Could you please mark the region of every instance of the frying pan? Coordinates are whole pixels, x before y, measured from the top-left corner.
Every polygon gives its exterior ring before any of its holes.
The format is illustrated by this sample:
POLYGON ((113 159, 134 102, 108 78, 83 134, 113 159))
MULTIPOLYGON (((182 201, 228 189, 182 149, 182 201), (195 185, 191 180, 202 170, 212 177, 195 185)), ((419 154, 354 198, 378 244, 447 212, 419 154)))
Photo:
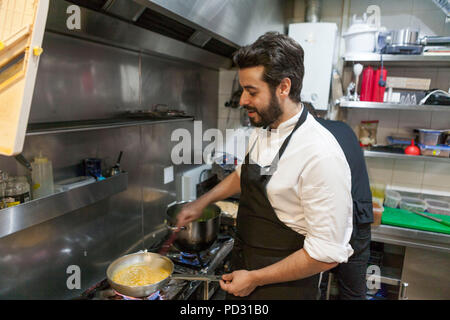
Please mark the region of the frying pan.
POLYGON ((173 274, 174 268, 173 262, 168 258, 159 254, 144 251, 123 256, 112 262, 107 269, 107 279, 112 288, 121 294, 132 297, 139 298, 148 296, 164 287, 171 279, 176 279, 194 281, 192 280, 211 281, 220 281, 222 276, 211 275, 173 274), (169 276, 159 282, 151 284, 139 286, 129 286, 117 283, 112 280, 113 277, 116 272, 131 265, 145 265, 151 268, 168 270, 169 276))

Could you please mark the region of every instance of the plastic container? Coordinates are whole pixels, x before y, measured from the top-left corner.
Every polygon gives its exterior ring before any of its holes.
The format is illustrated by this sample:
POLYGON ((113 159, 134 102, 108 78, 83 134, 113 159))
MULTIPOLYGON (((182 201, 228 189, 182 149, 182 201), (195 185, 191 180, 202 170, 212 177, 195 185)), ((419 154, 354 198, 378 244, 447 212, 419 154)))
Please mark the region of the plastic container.
POLYGON ((372 195, 373 198, 376 198, 381 200, 381 203, 383 203, 385 195, 386 187, 386 185, 378 183, 373 183, 375 184, 370 184, 370 188, 372 195))
POLYGON ((375 197, 372 198, 373 206, 373 213, 374 221, 372 224, 372 225, 377 226, 381 224, 382 216, 382 214, 384 210, 383 204, 383 200, 375 197))
POLYGON ((421 129, 418 129, 419 133, 419 144, 430 146, 435 146, 441 143, 441 140, 442 134, 446 131, 444 130, 421 129))
POLYGON ((346 55, 347 54, 362 52, 374 52, 376 47, 376 34, 379 30, 375 24, 369 24, 367 21, 367 16, 365 13, 362 19, 357 19, 356 14, 352 18, 352 23, 347 31, 343 36, 345 40, 346 55))
POLYGON ((54 190, 53 172, 51 160, 50 162, 47 158, 42 156, 42 153, 40 156, 35 158, 31 164, 32 168, 33 199, 37 199, 53 194, 54 190))
POLYGON ((448 158, 450 157, 450 146, 443 145, 433 146, 429 146, 421 144, 419 144, 420 150, 422 155, 427 156, 434 156, 448 158))
POLYGON ((427 206, 427 211, 431 213, 446 215, 450 215, 450 203, 446 201, 437 200, 433 199, 425 199, 425 202, 427 206))
POLYGON ((401 197, 400 193, 397 192, 393 190, 386 190, 385 193, 384 206, 392 208, 397 208, 399 205, 402 197, 401 197))
POLYGON ((418 198, 408 197, 402 197, 402 198, 400 202, 400 208, 404 210, 424 212, 427 208, 427 206, 424 200, 418 198))
POLYGON ((30 186, 27 181, 27 177, 10 177, 7 181, 6 185, 4 201, 6 207, 10 207, 18 205, 27 202, 31 200, 30 191, 30 186))
POLYGON ((411 144, 411 140, 415 138, 409 137, 398 137, 388 136, 387 139, 388 143, 392 145, 409 145, 411 144))

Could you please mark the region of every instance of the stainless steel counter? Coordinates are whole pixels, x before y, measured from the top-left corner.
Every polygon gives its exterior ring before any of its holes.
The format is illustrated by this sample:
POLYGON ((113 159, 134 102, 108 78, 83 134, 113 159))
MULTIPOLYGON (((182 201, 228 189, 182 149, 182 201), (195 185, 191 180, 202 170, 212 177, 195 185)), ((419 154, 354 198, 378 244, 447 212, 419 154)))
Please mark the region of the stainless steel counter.
POLYGON ((450 253, 450 235, 440 233, 424 231, 386 225, 379 225, 381 226, 372 227, 372 240, 374 241, 403 246, 430 250, 448 253, 450 253))

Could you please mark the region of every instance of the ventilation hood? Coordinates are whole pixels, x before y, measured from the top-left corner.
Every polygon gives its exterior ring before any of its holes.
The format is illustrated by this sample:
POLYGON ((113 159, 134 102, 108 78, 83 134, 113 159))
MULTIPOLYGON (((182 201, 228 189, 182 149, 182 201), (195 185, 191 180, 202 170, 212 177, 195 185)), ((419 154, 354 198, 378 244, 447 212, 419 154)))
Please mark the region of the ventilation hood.
MULTIPOLYGON (((171 55, 180 56, 179 48, 183 44, 183 52, 194 52, 196 62, 204 64, 206 54, 210 56, 206 60, 209 66, 213 63, 215 67, 222 68, 226 65, 231 65, 231 56, 239 47, 251 43, 264 33, 268 31, 276 31, 284 33, 284 0, 152 0, 67 0, 80 6, 88 12, 88 16, 93 18, 87 20, 97 23, 102 22, 115 29, 107 19, 111 19, 120 24, 126 23, 129 29, 133 27, 140 27, 140 38, 162 38, 157 41, 164 43, 163 39, 168 39, 169 45, 161 46, 167 48, 178 47, 171 55), (94 20, 94 15, 90 10, 96 11, 97 15, 94 20), (142 30, 148 33, 144 37, 142 30), (226 63, 220 59, 226 59, 226 63)), ((93 24, 88 32, 93 33, 98 33, 93 24)), ((137 42, 137 39, 123 39, 127 42, 137 42)))
MULTIPOLYGON (((46 31, 54 32, 118 47, 139 52, 146 52, 154 55, 158 55, 184 61, 191 62, 213 69, 230 68, 232 64, 230 57, 225 54, 220 54, 193 44, 182 38, 183 32, 190 36, 196 32, 189 27, 178 24, 175 32, 160 22, 160 18, 166 20, 162 15, 148 17, 148 8, 133 2, 132 0, 72 0, 68 1, 56 0, 50 2, 49 12, 46 27, 46 31), (78 5, 81 11, 81 25, 79 29, 70 30, 66 23, 69 16, 67 9, 73 4, 78 5), (169 37, 168 31, 172 32, 169 37)), ((234 53, 235 48, 231 48, 234 53)))
POLYGON ((277 31, 282 33, 285 31, 284 24, 284 0, 199 0, 133 0, 138 3, 155 12, 160 13, 194 29, 199 32, 209 35, 215 40, 230 46, 237 47, 243 46, 251 43, 257 39, 260 35, 268 31, 277 31))

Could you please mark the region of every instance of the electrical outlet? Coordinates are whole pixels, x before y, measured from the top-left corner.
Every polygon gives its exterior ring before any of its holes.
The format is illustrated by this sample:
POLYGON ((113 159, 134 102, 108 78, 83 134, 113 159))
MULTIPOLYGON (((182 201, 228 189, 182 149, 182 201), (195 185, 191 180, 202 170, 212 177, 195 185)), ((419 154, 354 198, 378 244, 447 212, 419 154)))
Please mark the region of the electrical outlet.
POLYGON ((174 173, 173 166, 168 167, 164 168, 164 184, 170 183, 170 182, 174 181, 174 173))

